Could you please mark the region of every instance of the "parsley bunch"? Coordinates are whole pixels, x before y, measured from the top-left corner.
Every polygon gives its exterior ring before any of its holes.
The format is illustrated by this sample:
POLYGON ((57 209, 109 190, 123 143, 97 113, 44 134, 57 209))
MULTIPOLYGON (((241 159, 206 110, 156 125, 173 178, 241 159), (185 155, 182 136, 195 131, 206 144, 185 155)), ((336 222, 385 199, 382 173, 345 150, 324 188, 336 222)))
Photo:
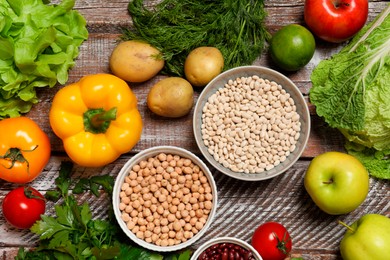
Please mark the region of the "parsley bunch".
POLYGON ((164 259, 177 260, 187 260, 190 256, 189 250, 183 252, 179 255, 173 254, 164 256, 135 246, 122 232, 114 219, 112 208, 109 209, 108 216, 106 220, 93 219, 91 210, 87 202, 79 205, 77 199, 74 194, 89 191, 96 196, 100 195, 99 189, 111 196, 114 182, 114 178, 108 175, 94 176, 90 178, 82 178, 74 185, 72 193, 70 190, 72 183, 71 177, 73 164, 69 162, 62 162, 59 174, 55 181, 56 186, 56 190, 48 191, 44 196, 49 200, 56 201, 55 210, 56 216, 42 215, 42 219, 36 222, 31 228, 32 232, 39 235, 40 239, 38 247, 30 251, 20 248, 18 254, 14 259, 19 260, 45 259, 50 260, 52 259, 71 260, 75 259, 82 260, 121 259, 154 260, 160 260, 164 259))

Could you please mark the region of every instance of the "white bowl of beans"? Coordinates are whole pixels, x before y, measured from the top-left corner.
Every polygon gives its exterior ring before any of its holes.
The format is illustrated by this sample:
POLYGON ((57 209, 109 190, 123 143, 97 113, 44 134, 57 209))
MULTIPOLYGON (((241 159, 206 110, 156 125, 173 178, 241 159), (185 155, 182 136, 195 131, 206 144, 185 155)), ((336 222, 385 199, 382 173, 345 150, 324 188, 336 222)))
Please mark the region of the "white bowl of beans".
POLYGON ((220 237, 208 241, 199 247, 192 255, 190 260, 197 260, 220 259, 233 259, 256 260, 262 260, 262 258, 258 252, 248 243, 240 239, 232 237, 220 237))
POLYGON ((306 146, 310 133, 310 116, 307 104, 300 90, 289 78, 274 70, 259 66, 242 66, 225 71, 213 79, 201 92, 194 109, 193 128, 196 142, 202 154, 211 165, 219 171, 231 177, 242 180, 251 181, 265 180, 279 175, 288 170, 301 156, 306 146))
POLYGON ((217 190, 215 182, 211 173, 207 167, 196 155, 182 148, 173 146, 157 146, 142 151, 127 161, 117 176, 114 186, 112 202, 115 216, 120 227, 129 238, 139 245, 150 250, 162 252, 175 251, 187 247, 198 240, 207 230, 211 223, 216 212, 217 204, 217 190))

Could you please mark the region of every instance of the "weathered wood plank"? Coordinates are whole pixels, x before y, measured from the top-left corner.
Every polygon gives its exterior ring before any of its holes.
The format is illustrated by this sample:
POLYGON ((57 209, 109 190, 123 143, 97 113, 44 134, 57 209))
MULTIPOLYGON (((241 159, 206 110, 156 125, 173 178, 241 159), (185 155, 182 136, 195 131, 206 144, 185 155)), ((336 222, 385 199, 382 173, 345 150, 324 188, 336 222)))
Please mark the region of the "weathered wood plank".
MULTIPOLYGON (((330 216, 319 210, 310 199, 303 186, 303 177, 311 158, 323 152, 332 150, 343 151, 344 137, 336 130, 331 128, 315 114, 315 107, 310 103, 308 95, 311 87, 310 75, 315 66, 322 60, 339 51, 342 45, 330 44, 317 40, 316 52, 312 60, 305 68, 293 73, 282 72, 295 82, 306 98, 312 116, 310 139, 301 159, 286 173, 273 179, 259 182, 244 182, 227 177, 212 169, 213 174, 217 183, 219 200, 216 218, 209 231, 192 248, 196 248, 201 244, 215 236, 233 236, 249 242, 255 227, 265 221, 277 221, 285 224, 294 239, 293 256, 301 256, 305 259, 322 260, 340 259, 339 243, 344 233, 344 228, 336 223, 338 219, 350 223, 366 213, 379 213, 390 217, 390 189, 388 182, 371 178, 370 191, 364 203, 352 213, 340 216, 330 216)), ((80 55, 74 68, 70 71, 69 83, 76 82, 84 75, 96 73, 109 73, 108 60, 123 27, 132 27, 131 18, 127 11, 128 0, 78 0, 75 7, 87 20, 90 37, 80 48, 80 55)), ((187 116, 176 119, 166 119, 153 114, 147 109, 146 98, 150 87, 164 76, 158 76, 149 81, 141 84, 129 84, 139 100, 139 109, 145 124, 141 139, 130 153, 122 156, 115 162, 104 167, 93 169, 75 166, 75 177, 85 177, 97 174, 108 174, 115 176, 127 160, 134 154, 144 149, 158 145, 174 145, 182 147, 200 155, 193 136, 192 127, 192 112, 187 116)), ((39 89, 40 102, 27 115, 37 122, 49 136, 52 144, 53 156, 43 172, 31 185, 44 193, 54 187, 53 179, 57 176, 61 161, 66 159, 61 142, 50 129, 48 117, 51 102, 55 93, 61 86, 57 86, 51 89, 39 89)), ((303 1, 267 0, 265 4, 268 14, 266 25, 272 33, 284 25, 291 23, 303 23, 303 1)), ((0 258, 5 260, 12 259, 16 254, 19 246, 35 246, 39 238, 26 230, 17 230, 9 226, 1 215, 0 220, 0 258)), ((105 194, 99 198, 85 194, 79 197, 80 202, 86 201, 90 204, 95 216, 101 218, 107 217, 105 211, 111 202, 105 194)), ((370 10, 369 21, 388 5, 388 1, 374 0, 369 3, 370 10)), ((276 68, 265 51, 253 64, 276 68)), ((0 180, 0 200, 17 185, 0 180)), ((46 214, 54 214, 53 203, 48 203, 46 214)), ((202 89, 195 89, 195 102, 202 89)), ((159 1, 152 0, 147 3, 152 5, 159 1)), ((52 3, 57 3, 61 0, 56 0, 52 3)))

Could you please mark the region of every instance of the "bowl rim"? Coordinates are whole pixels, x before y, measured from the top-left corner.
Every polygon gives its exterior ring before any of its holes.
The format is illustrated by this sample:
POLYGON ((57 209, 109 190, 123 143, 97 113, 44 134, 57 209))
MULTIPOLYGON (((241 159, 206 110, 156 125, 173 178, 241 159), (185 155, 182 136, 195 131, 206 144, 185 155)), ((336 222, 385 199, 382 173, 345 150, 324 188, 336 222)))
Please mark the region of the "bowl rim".
MULTIPOLYGON (((220 172, 233 178, 246 181, 259 181, 273 178, 281 174, 291 168, 301 156, 307 145, 310 136, 311 128, 311 119, 308 107, 302 93, 292 80, 283 74, 273 69, 262 66, 252 65, 241 66, 230 69, 223 72, 217 76, 206 85, 200 94, 195 105, 193 116, 193 133, 198 147, 204 158, 216 169, 220 172), (200 128, 202 123, 202 110, 209 97, 219 89, 224 87, 224 84, 215 85, 223 78, 231 74, 237 74, 245 77, 257 75, 263 78, 267 80, 267 76, 272 75, 272 79, 268 78, 270 80, 282 85, 285 90, 287 88, 273 78, 280 78, 282 82, 286 83, 292 87, 292 90, 287 91, 293 98, 297 107, 299 107, 303 114, 300 114, 301 127, 307 127, 301 130, 301 133, 306 132, 308 133, 306 135, 300 134, 301 143, 300 147, 295 149, 287 158, 290 158, 280 164, 269 171, 265 171, 260 173, 248 173, 234 172, 213 159, 215 158, 207 151, 207 147, 204 145, 200 128), (261 74, 266 74, 266 76, 262 77, 261 74)), ((234 76, 234 75, 228 78, 233 80, 240 76, 234 76)), ((222 82, 227 83, 228 79, 222 82)))
POLYGON ((227 243, 231 243, 239 245, 252 252, 256 259, 257 260, 263 260, 263 259, 256 249, 251 245, 245 241, 241 239, 233 237, 225 236, 221 237, 219 237, 209 240, 196 249, 192 255, 190 259, 191 260, 197 260, 201 253, 205 250, 211 246, 215 244, 227 242, 227 243))
POLYGON ((148 148, 136 154, 125 163, 118 174, 115 181, 112 198, 112 203, 116 220, 122 230, 132 241, 141 246, 150 250, 160 252, 169 252, 183 249, 194 243, 203 236, 210 226, 216 214, 218 202, 217 189, 215 181, 211 172, 204 162, 197 156, 193 153, 187 150, 176 146, 162 145, 148 148), (125 223, 121 218, 121 212, 119 208, 120 199, 119 198, 120 191, 125 178, 128 174, 128 169, 134 164, 144 159, 147 159, 162 152, 177 155, 191 159, 196 165, 198 165, 207 177, 212 191, 213 201, 213 205, 206 222, 202 229, 190 239, 177 245, 163 247, 147 242, 142 239, 136 237, 134 233, 128 229, 125 223))

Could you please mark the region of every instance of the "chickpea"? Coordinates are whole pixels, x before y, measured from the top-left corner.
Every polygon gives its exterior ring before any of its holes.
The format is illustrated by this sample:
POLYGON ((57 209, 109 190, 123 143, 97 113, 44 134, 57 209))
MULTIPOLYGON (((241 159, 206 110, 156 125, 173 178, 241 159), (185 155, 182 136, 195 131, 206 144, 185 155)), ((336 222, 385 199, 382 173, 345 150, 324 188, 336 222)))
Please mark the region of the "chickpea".
POLYGON ((175 240, 173 238, 169 238, 171 239, 168 239, 168 245, 171 246, 175 245, 175 240))
POLYGON ((169 208, 170 213, 175 214, 176 213, 178 209, 176 205, 174 205, 169 208))
POLYGON ((143 206, 149 208, 153 205, 152 204, 151 200, 147 200, 145 201, 143 206))
POLYGON ((134 209, 131 205, 127 205, 125 209, 126 214, 127 213, 131 213, 134 209))
POLYGON ((162 166, 165 170, 169 165, 170 164, 166 161, 165 161, 161 163, 162 166))
POLYGON ((203 211, 201 209, 197 209, 199 210, 196 210, 196 217, 198 218, 202 218, 203 216, 203 211))
POLYGON ((127 222, 131 219, 130 218, 129 214, 125 213, 122 213, 121 218, 123 221, 127 222))
POLYGON ((164 239, 162 240, 161 241, 161 246, 163 246, 164 247, 169 245, 168 240, 164 239))
POLYGON ((168 233, 168 236, 171 238, 175 238, 176 234, 174 231, 170 230, 168 233))
POLYGON ((135 225, 131 231, 135 234, 139 231, 139 226, 135 225))
POLYGON ((210 210, 212 209, 212 202, 210 201, 205 201, 204 203, 205 209, 210 210))
POLYGON ((161 227, 160 226, 156 226, 153 230, 154 234, 155 234, 159 235, 162 231, 161 232, 161 227))
POLYGON ((156 242, 158 239, 158 234, 155 233, 157 232, 152 231, 154 232, 151 237, 152 241, 152 242, 156 242))
POLYGON ((147 226, 143 225, 139 227, 139 231, 144 232, 148 229, 145 227, 147 226))
POLYGON ((184 227, 184 230, 187 231, 191 230, 192 229, 192 225, 188 223, 186 223, 184 227))
POLYGON ((178 183, 180 184, 184 184, 186 180, 185 176, 182 176, 182 175, 178 177, 178 183))
POLYGON ((195 227, 197 230, 201 230, 203 228, 204 224, 205 223, 200 222, 196 222, 195 227))
POLYGON ((174 160, 174 158, 172 154, 168 154, 167 157, 166 161, 167 160, 169 162, 173 160, 174 160))
POLYGON ((169 214, 167 217, 167 218, 170 223, 175 221, 176 220, 176 216, 173 214, 169 214))
POLYGON ((152 231, 154 230, 155 226, 156 225, 152 222, 154 221, 150 221, 147 225, 147 230, 152 231))
POLYGON ((158 202, 162 202, 166 201, 166 196, 163 194, 161 194, 158 199, 160 201, 158 202))
POLYGON ((162 218, 160 222, 160 225, 163 226, 167 226, 168 224, 168 219, 166 218, 162 218))
POLYGON ((189 239, 193 237, 193 233, 189 231, 184 231, 184 237, 187 239, 189 239))
POLYGON ((165 209, 162 215, 165 219, 166 218, 171 214, 169 210, 167 209, 165 209))
POLYGON ((164 233, 168 233, 169 231, 169 230, 168 226, 164 226, 161 228, 161 232, 164 233))
POLYGON ((129 188, 125 190, 125 194, 128 196, 132 194, 133 192, 133 191, 132 187, 129 187, 129 188))
POLYGON ((181 221, 175 220, 175 222, 173 224, 173 229, 176 231, 180 231, 182 227, 181 223, 179 222, 181 221))
POLYGON ((119 207, 120 211, 124 211, 127 205, 125 203, 121 202, 120 201, 119 207))
POLYGON ((134 221, 129 220, 127 223, 127 228, 131 230, 135 227, 136 223, 132 222, 134 221))
POLYGON ((182 174, 183 171, 182 168, 178 167, 175 167, 175 171, 178 175, 182 174))

